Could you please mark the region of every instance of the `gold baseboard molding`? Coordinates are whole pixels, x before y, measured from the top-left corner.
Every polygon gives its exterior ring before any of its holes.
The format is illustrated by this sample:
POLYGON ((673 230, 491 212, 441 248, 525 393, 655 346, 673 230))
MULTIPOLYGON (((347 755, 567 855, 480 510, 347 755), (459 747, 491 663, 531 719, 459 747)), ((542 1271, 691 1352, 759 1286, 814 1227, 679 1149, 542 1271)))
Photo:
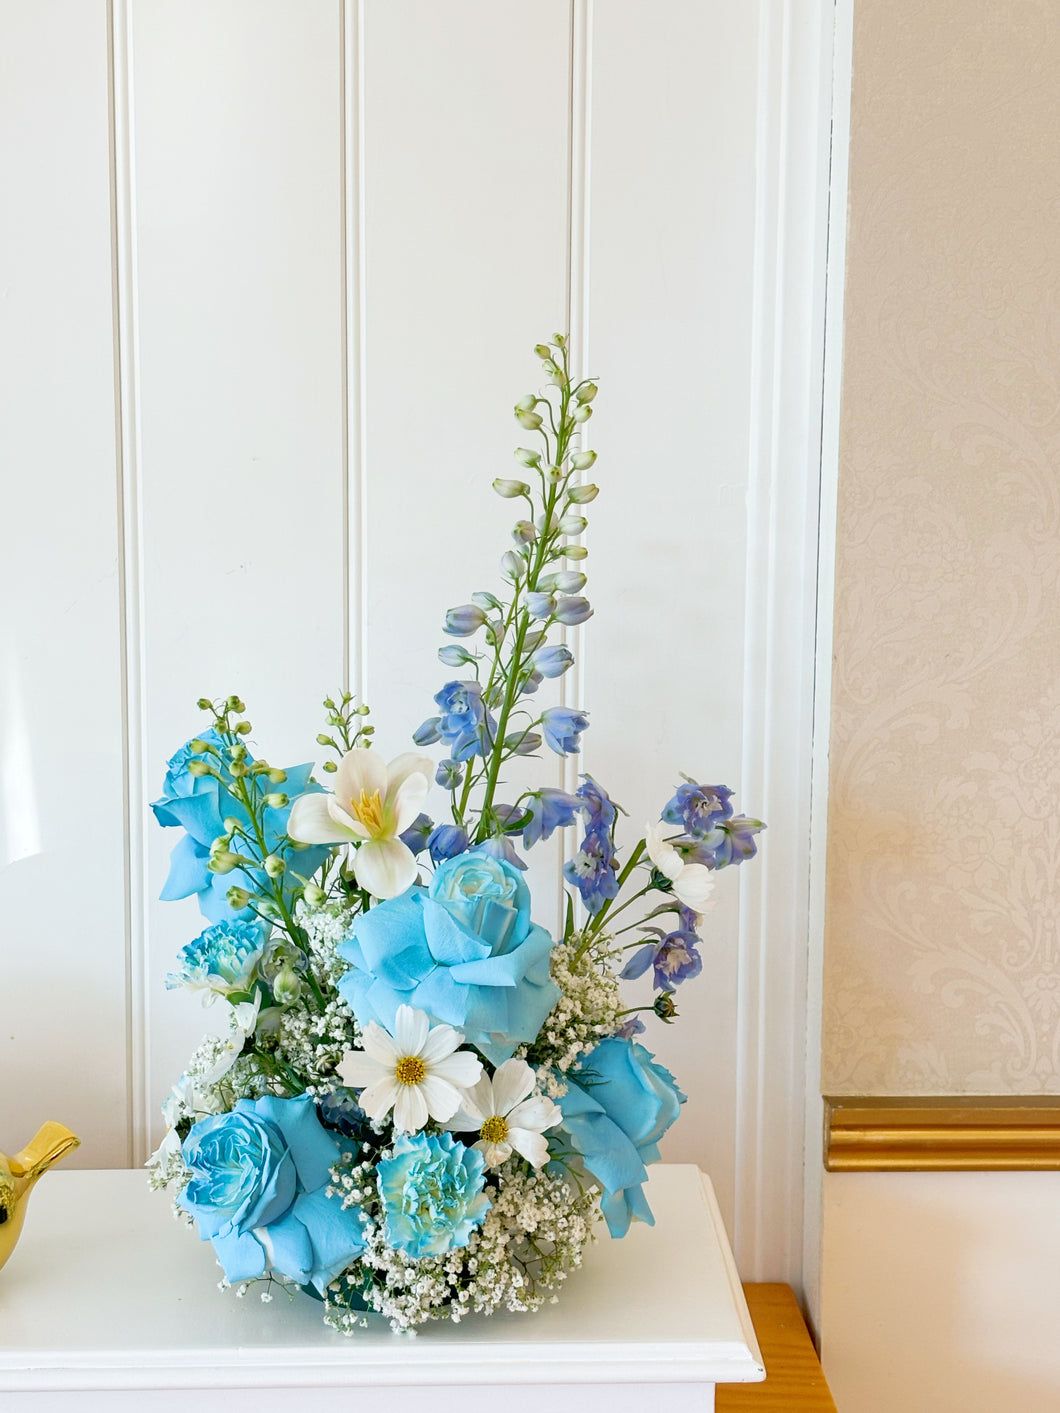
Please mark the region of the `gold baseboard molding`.
POLYGON ((829 1171, 973 1171, 1060 1170, 1060 1096, 1007 1097, 871 1097, 825 1096, 824 1167, 829 1171))

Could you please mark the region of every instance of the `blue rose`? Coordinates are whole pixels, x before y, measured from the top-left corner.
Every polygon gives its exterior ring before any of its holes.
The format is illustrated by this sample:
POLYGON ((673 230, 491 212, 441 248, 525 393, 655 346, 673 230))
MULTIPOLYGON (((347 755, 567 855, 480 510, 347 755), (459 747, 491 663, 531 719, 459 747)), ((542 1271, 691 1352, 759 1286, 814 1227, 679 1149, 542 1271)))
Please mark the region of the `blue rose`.
POLYGON ((518 1044, 532 1041, 560 995, 549 975, 550 934, 530 921, 530 893, 517 868, 480 848, 451 858, 438 867, 428 890, 417 885, 395 898, 380 903, 354 920, 352 934, 337 950, 352 966, 338 985, 362 1026, 374 1020, 392 1032, 398 1006, 405 1004, 426 1012, 435 1021, 456 1026, 495 1066, 513 1055, 518 1044))
POLYGON ((313 1099, 304 1095, 297 1098, 240 1099, 231 1112, 197 1121, 182 1144, 182 1154, 192 1177, 176 1201, 195 1218, 202 1239, 210 1240, 230 1283, 261 1277, 270 1268, 302 1285, 311 1284, 320 1292, 363 1250, 362 1215, 358 1209, 343 1209, 339 1197, 327 1197, 331 1168, 341 1158, 341 1146, 320 1124, 313 1099))
POLYGON ((669 1072, 642 1046, 625 1038, 611 1037, 601 1042, 568 1077, 568 1092, 558 1101, 564 1117, 560 1129, 606 1193, 600 1205, 613 1237, 624 1237, 633 1218, 654 1224, 654 1219, 641 1186, 647 1177, 646 1165, 659 1160, 659 1141, 677 1117, 685 1097, 669 1072))
POLYGON ((193 941, 182 948, 178 957, 179 971, 168 975, 165 982, 167 989, 182 987, 195 991, 205 991, 227 996, 250 991, 256 967, 263 954, 267 939, 267 929, 259 922, 250 923, 234 920, 219 922, 206 929, 193 941))
POLYGON ((378 1162, 378 1184, 386 1215, 385 1234, 388 1243, 414 1259, 426 1256, 437 1256, 467 1245, 472 1231, 480 1225, 492 1205, 483 1192, 485 1165, 483 1155, 453 1139, 451 1135, 429 1136, 422 1133, 397 1139, 391 1157, 378 1162))
MULTIPOLYGON (((222 756, 194 754, 187 743, 169 760, 161 797, 150 806, 162 827, 181 827, 187 832, 172 850, 169 874, 160 896, 162 900, 173 900, 196 894, 201 912, 212 922, 239 920, 252 921, 255 915, 249 907, 236 913, 227 903, 227 892, 235 885, 257 893, 263 877, 260 869, 235 869, 222 875, 208 870, 210 844, 225 832, 224 820, 230 817, 249 827, 250 820, 242 804, 225 788, 232 781, 225 767, 229 747, 212 727, 199 738, 213 746, 222 756), (222 778, 192 775, 187 768, 193 759, 207 759, 218 768, 222 778)), ((325 847, 314 847, 293 853, 289 859, 289 875, 284 875, 284 892, 293 892, 300 879, 307 879, 317 870, 331 851, 325 847)), ((282 846, 291 805, 264 811, 266 849, 272 853, 282 846)), ((309 781, 312 763, 289 768, 283 789, 292 801, 301 794, 322 789, 309 781)), ((229 846, 232 853, 243 852, 238 835, 229 846)), ((245 764, 253 763, 248 755, 245 764)))

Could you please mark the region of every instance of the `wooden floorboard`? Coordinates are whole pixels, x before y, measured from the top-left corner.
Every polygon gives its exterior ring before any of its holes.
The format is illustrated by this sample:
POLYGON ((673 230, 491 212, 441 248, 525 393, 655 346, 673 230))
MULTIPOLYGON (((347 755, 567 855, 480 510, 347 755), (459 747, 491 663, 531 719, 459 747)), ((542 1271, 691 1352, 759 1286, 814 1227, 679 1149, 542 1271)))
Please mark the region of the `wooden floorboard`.
POLYGON ((716 1393, 716 1413, 796 1413, 836 1413, 836 1409, 799 1308, 790 1287, 780 1283, 750 1284, 743 1287, 758 1338, 767 1374, 766 1381, 756 1384, 719 1384, 716 1393))

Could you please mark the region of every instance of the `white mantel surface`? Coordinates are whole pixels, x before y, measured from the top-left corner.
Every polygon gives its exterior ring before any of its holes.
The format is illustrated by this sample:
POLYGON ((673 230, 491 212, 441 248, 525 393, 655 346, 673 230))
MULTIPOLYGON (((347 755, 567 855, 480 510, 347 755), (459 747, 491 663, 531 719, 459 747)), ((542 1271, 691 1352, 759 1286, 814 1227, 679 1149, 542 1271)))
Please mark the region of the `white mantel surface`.
POLYGON ((216 1289, 220 1275, 210 1247, 172 1218, 170 1198, 150 1191, 144 1173, 124 1170, 51 1172, 33 1194, 20 1245, 0 1275, 0 1392, 5 1413, 59 1409, 188 1408, 333 1410, 364 1406, 359 1390, 373 1390, 389 1410, 467 1410, 494 1404, 508 1413, 529 1409, 645 1409, 712 1409, 715 1383, 759 1381, 765 1372, 710 1182, 691 1164, 653 1167, 648 1191, 657 1225, 635 1225, 623 1241, 610 1241, 604 1229, 556 1303, 533 1315, 478 1317, 426 1326, 414 1337, 393 1334, 378 1316, 349 1339, 323 1326, 320 1305, 306 1297, 261 1299, 216 1289), (313 1399, 292 1403, 292 1390, 311 1388, 313 1399))

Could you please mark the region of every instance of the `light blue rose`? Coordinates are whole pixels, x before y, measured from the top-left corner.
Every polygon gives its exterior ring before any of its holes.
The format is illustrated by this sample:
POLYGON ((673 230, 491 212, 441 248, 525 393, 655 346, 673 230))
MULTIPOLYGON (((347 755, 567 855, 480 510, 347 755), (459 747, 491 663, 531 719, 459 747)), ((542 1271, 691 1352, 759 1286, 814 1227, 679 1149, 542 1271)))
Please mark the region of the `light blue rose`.
POLYGON ((389 1158, 381 1160, 377 1168, 379 1188, 385 1210, 387 1243, 415 1259, 426 1256, 437 1256, 467 1245, 472 1232, 480 1225, 492 1205, 483 1192, 485 1164, 482 1154, 466 1147, 447 1133, 438 1136, 419 1134, 399 1138, 389 1158))
POLYGON ((479 848, 441 863, 428 889, 416 886, 394 899, 382 902, 354 920, 352 934, 337 950, 353 967, 338 984, 362 1027, 374 1020, 392 1032, 398 1006, 405 1004, 426 1012, 435 1021, 454 1025, 496 1066, 511 1057, 519 1044, 533 1041, 560 995, 549 975, 550 934, 530 921, 530 893, 517 868, 479 848))
MULTIPOLYGON (((186 743, 169 759, 161 797, 150 806, 162 827, 180 827, 187 831, 172 850, 169 874, 160 896, 162 900, 175 900, 195 894, 202 914, 212 922, 239 920, 252 921, 255 915, 249 907, 236 913, 227 903, 227 892, 235 885, 256 893, 262 880, 261 870, 236 869, 222 875, 208 870, 210 844, 225 832, 224 820, 232 816, 245 826, 250 822, 245 808, 224 786, 231 781, 224 764, 216 755, 195 755, 186 743), (206 759, 221 770, 221 781, 211 775, 193 776, 188 769, 190 761, 206 759)), ((290 877, 283 882, 285 892, 293 891, 300 878, 310 878, 331 851, 326 847, 314 847, 289 855, 290 877)), ((266 848, 274 853, 284 840, 291 804, 264 812, 266 848)), ((309 781, 312 763, 288 768, 284 790, 292 801, 299 795, 323 788, 309 781)), ((198 738, 210 744, 225 757, 229 748, 212 727, 198 738)), ((243 852, 237 836, 229 847, 233 853, 243 852)))
POLYGON ((306 1095, 291 1099, 240 1099, 231 1112, 197 1121, 182 1144, 182 1154, 192 1177, 176 1201, 195 1218, 202 1239, 210 1240, 230 1283, 261 1277, 269 1268, 303 1285, 312 1284, 320 1293, 363 1250, 362 1215, 358 1209, 343 1209, 340 1198, 326 1196, 331 1170, 343 1153, 337 1140, 320 1125, 314 1101, 306 1095))
POLYGON ((600 1206, 613 1237, 625 1236, 633 1218, 654 1225, 654 1218, 641 1186, 647 1177, 646 1165, 660 1160, 658 1142, 673 1123, 686 1099, 671 1075, 643 1046, 625 1038, 611 1037, 601 1042, 567 1077, 568 1092, 558 1100, 564 1118, 559 1131, 581 1157, 587 1170, 602 1184, 605 1194, 600 1206))
POLYGON ((206 929, 193 941, 184 946, 178 956, 179 971, 168 974, 165 980, 166 989, 185 988, 195 991, 207 991, 226 996, 249 992, 253 982, 257 963, 261 960, 267 940, 267 930, 260 922, 250 923, 234 920, 219 922, 206 929))

